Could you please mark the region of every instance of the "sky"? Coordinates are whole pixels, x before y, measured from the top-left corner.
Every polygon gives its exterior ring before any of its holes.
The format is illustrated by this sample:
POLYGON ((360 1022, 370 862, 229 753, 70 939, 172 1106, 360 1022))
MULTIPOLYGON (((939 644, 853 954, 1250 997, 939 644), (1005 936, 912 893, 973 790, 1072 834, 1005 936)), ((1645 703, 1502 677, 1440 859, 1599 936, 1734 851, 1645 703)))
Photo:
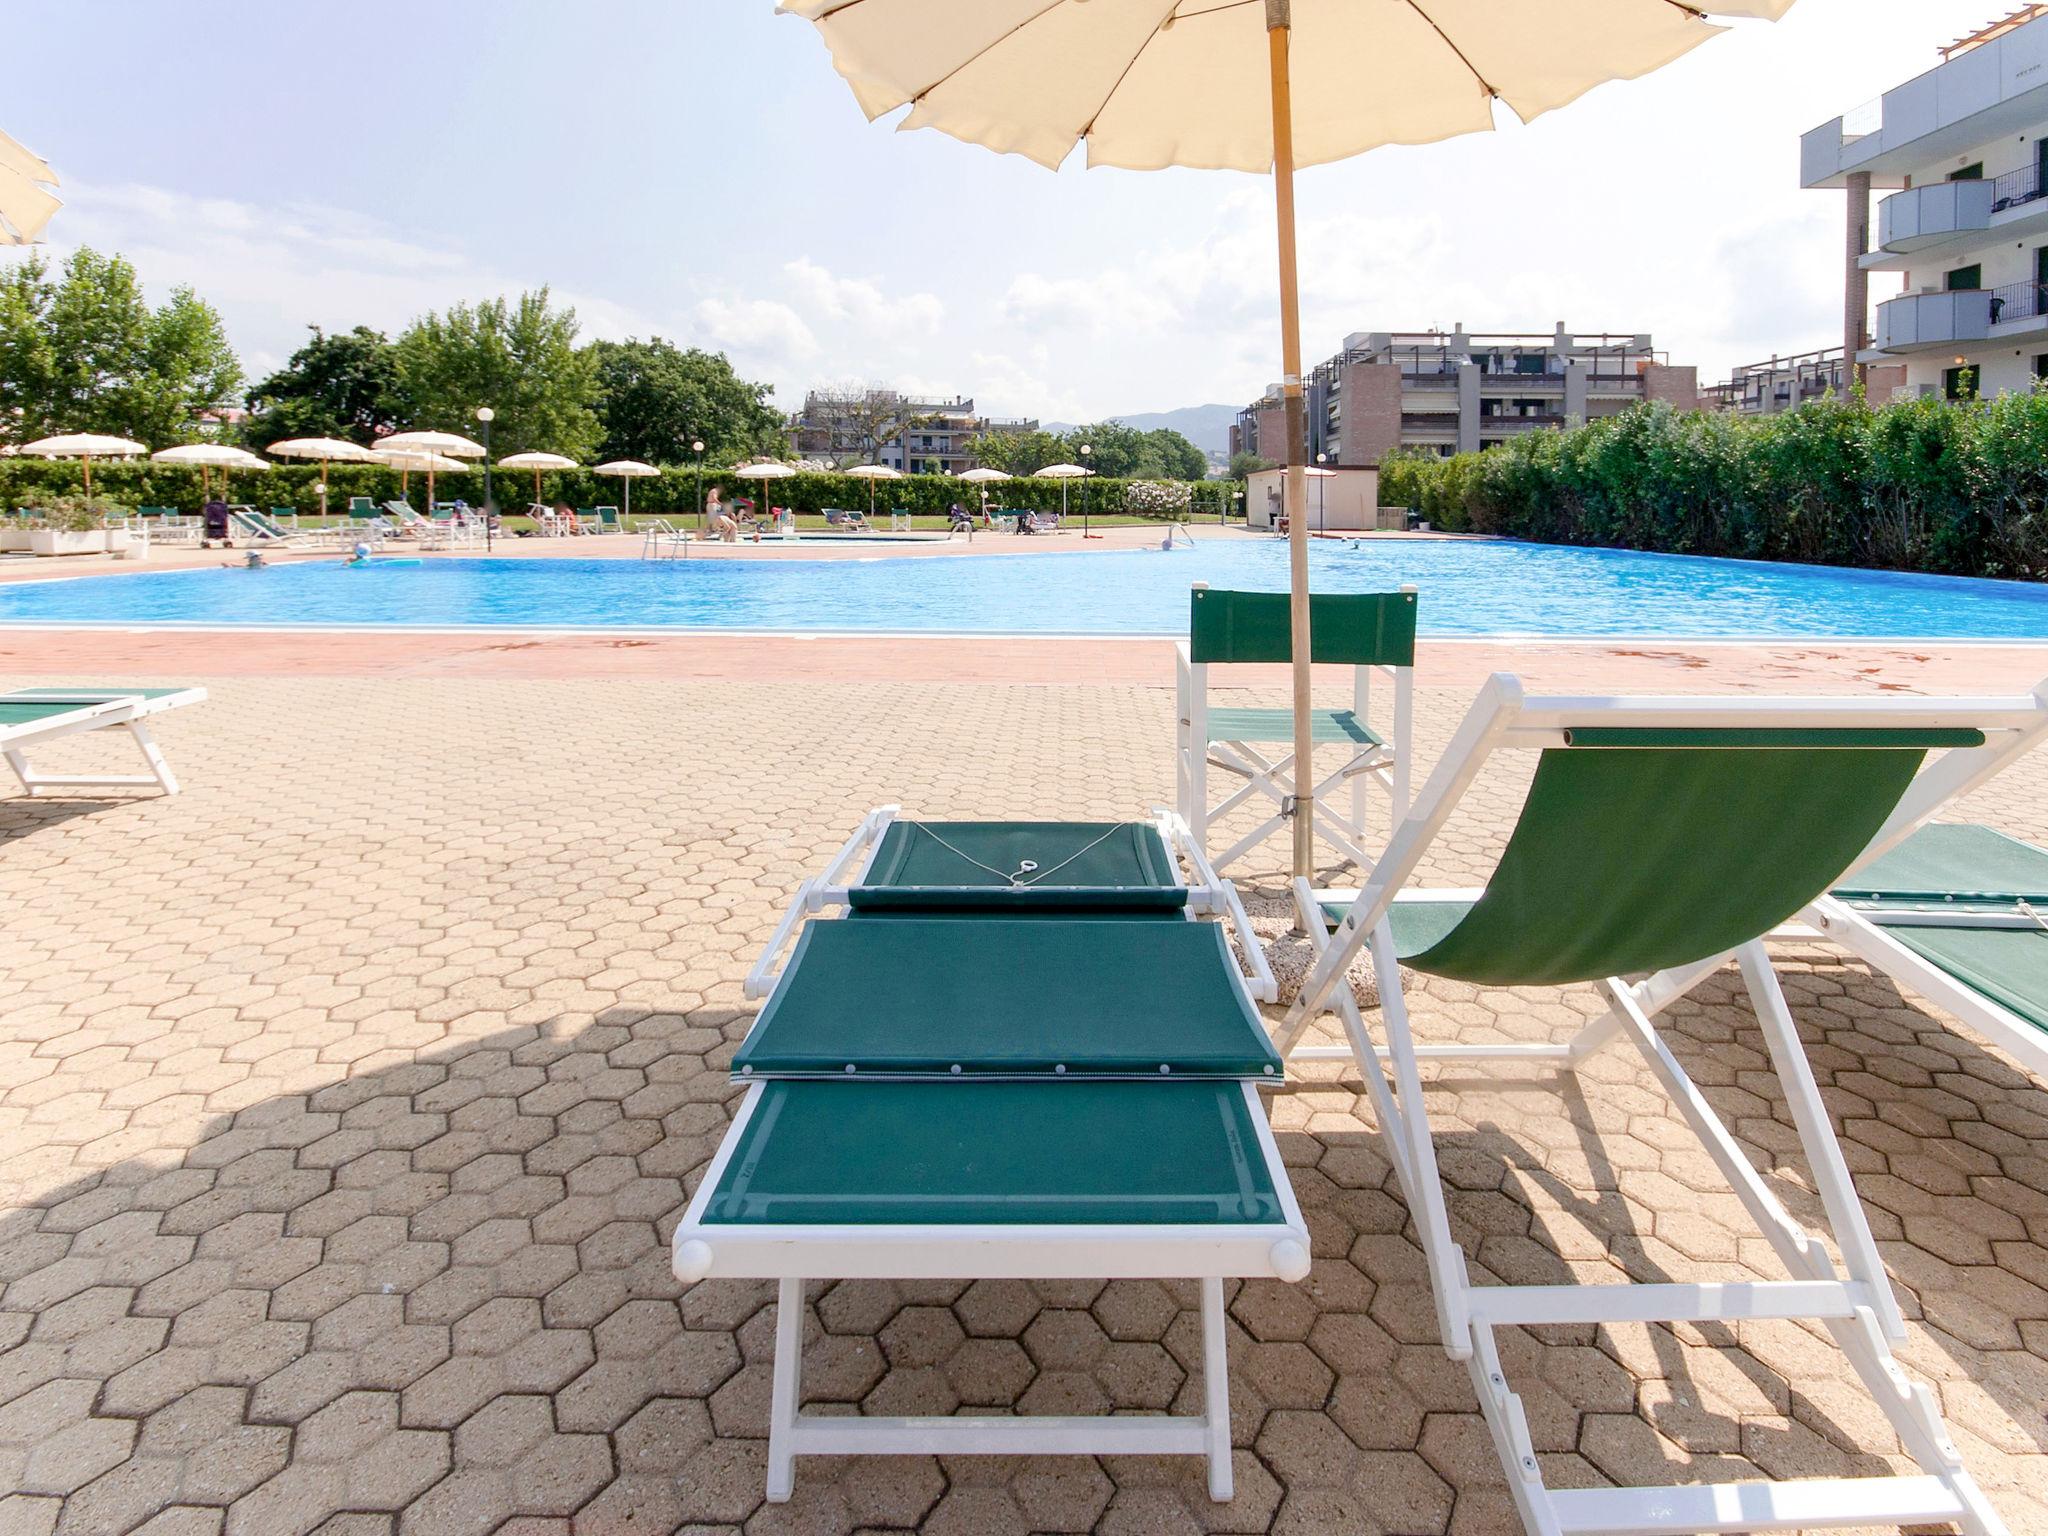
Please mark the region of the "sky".
MULTIPOLYGON (((213 0, 199 9, 147 0, 8 0, 10 54, 46 64, 10 70, 0 127, 53 163, 66 201, 47 234, 54 256, 86 243, 133 259, 153 297, 189 283, 220 310, 252 380, 280 365, 313 326, 399 329, 420 312, 544 285, 576 308, 586 337, 659 336, 721 350, 793 410, 808 385, 868 383, 975 399, 986 412, 1072 421, 1256 397, 1279 372, 1272 192, 1267 179, 1228 172, 1085 170, 1077 154, 1057 173, 942 136, 866 123, 812 27, 758 0, 213 0)), ((1841 194, 1797 187, 1798 135, 1939 62, 1936 48, 2009 8, 2003 0, 1801 0, 1781 23, 1738 25, 1653 76, 1608 85, 1536 122, 1420 148, 1392 148, 1300 174, 1304 352, 1313 363, 1354 331, 1434 328, 1642 332, 1709 382, 1741 363, 1839 341, 1841 194)))

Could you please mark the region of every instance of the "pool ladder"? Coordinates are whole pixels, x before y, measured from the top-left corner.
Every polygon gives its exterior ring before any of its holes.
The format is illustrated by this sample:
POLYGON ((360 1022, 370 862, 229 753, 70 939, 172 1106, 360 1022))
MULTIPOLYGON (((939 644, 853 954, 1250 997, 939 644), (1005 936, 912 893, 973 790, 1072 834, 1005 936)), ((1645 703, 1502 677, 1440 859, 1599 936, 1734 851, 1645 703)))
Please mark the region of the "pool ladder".
POLYGON ((644 561, 657 561, 688 560, 689 542, 687 532, 676 528, 665 519, 655 519, 650 522, 642 522, 643 544, 640 558, 644 561))

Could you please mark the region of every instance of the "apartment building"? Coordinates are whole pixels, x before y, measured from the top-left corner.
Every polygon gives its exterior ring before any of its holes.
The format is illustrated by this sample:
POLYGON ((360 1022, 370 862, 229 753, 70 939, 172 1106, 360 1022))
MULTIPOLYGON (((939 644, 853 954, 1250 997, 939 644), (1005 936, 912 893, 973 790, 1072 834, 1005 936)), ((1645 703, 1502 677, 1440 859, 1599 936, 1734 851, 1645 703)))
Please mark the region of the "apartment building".
POLYGON ((1865 371, 1873 400, 1903 392, 1961 398, 2024 389, 2048 375, 2048 72, 2048 4, 2031 4, 1946 47, 1939 65, 1801 137, 1801 184, 1845 192, 1844 347, 1865 371), (1876 305, 1873 327, 1868 306, 1872 274, 1898 275, 1904 289, 1876 305), (1871 374, 1873 367, 1902 370, 1902 376, 1871 374))
MULTIPOLYGON (((1449 331, 1355 333, 1305 380, 1309 462, 1363 468, 1397 448, 1420 448, 1446 455, 1491 447, 1523 432, 1592 421, 1646 400, 1664 400, 1683 410, 1697 407, 1697 370, 1660 360, 1647 334, 1574 333, 1561 323, 1548 333, 1467 332, 1461 323, 1449 331)), ((1231 448, 1281 462, 1286 439, 1279 384, 1241 411, 1231 430, 1231 448)))
POLYGON ((972 397, 922 398, 879 389, 808 391, 803 410, 789 419, 785 431, 792 453, 800 457, 845 464, 878 463, 910 473, 957 474, 978 465, 970 449, 974 438, 988 432, 1021 433, 1039 430, 1036 419, 989 417, 978 412, 972 397))

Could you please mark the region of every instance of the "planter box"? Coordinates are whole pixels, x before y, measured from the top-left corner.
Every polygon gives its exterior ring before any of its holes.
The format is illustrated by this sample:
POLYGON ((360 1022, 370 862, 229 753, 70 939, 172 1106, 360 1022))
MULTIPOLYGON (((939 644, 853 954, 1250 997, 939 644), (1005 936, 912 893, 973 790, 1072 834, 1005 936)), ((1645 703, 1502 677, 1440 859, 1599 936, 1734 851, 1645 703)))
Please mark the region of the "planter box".
POLYGON ((0 527, 0 552, 24 552, 30 549, 30 530, 23 527, 0 527))
POLYGON ((42 556, 103 553, 107 550, 107 534, 105 530, 80 531, 76 532, 52 529, 36 529, 29 532, 29 548, 35 555, 42 556))
POLYGON ((149 546, 147 538, 125 529, 111 529, 106 532, 107 550, 117 558, 127 560, 144 560, 148 558, 149 546))

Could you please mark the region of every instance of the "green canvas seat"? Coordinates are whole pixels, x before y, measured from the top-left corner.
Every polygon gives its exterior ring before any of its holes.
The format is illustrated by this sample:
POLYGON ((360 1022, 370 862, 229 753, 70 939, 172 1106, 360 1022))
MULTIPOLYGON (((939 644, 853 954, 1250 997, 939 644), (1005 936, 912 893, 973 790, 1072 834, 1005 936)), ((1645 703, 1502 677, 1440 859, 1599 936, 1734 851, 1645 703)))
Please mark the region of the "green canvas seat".
POLYGON ((815 922, 806 927, 785 976, 733 1060, 734 1076, 1137 1076, 1204 1075, 1278 1079, 1281 1065, 1236 972, 1221 925, 1175 919, 1142 925, 1098 918, 898 917, 885 921, 815 922))
POLYGON ((0 696, 0 752, 29 796, 91 788, 155 786, 167 794, 176 794, 179 786, 145 722, 155 714, 205 699, 204 688, 163 688, 108 690, 65 688, 32 688, 0 696), (47 773, 32 766, 29 751, 65 737, 107 729, 125 729, 141 752, 150 771, 143 775, 47 773))
POLYGON ((1191 593, 1189 640, 1177 648, 1176 809, 1206 851, 1212 824, 1248 802, 1275 811, 1212 857, 1220 871, 1292 825, 1285 806, 1304 780, 1313 796, 1316 832, 1362 870, 1373 863, 1366 826, 1369 791, 1376 787, 1388 794, 1393 820, 1404 814, 1409 795, 1409 751, 1417 598, 1414 588, 1379 594, 1315 594, 1309 599, 1312 661, 1352 669, 1352 707, 1312 709, 1308 724, 1311 747, 1339 747, 1345 752, 1341 766, 1317 780, 1314 764, 1295 764, 1293 709, 1211 703, 1212 668, 1247 664, 1278 665, 1291 660, 1291 604, 1287 593, 1227 591, 1196 584, 1191 593), (1374 676, 1392 683, 1392 725, 1384 732, 1371 721, 1374 676), (1240 782, 1235 789, 1212 802, 1209 782, 1212 767, 1240 782))
POLYGON ((987 909, 1014 912, 1021 909, 1154 911, 1179 914, 1189 898, 1160 830, 1146 823, 893 821, 890 825, 858 883, 848 889, 848 904, 856 911, 987 909))
POLYGON ((2034 698, 1972 701, 1527 698, 1512 677, 1489 683, 1361 892, 1336 894, 1295 882, 1296 907, 1317 958, 1276 1042, 1288 1060, 1349 1059, 1363 1077, 1428 1263, 1443 1343, 1466 1366, 1528 1530, 1792 1529, 1839 1510, 1842 1523, 1953 1521, 1975 1532, 2003 1529, 1949 1443, 1930 1396, 1883 1387, 1904 1377, 1890 1350, 1906 1327, 1764 941, 1835 888, 1895 903, 1971 865, 1982 883, 2035 884, 2048 865, 1991 859, 1983 842, 1903 848, 1844 878, 1860 862, 1894 847, 1948 797, 1969 790, 2048 735, 2048 684, 2034 698), (1475 1285, 1454 1237, 1428 1117, 1423 1064, 1511 1063, 1556 1077, 1624 1038, 1637 1050, 1792 1278, 1710 1284, 1475 1285), (1526 1415, 1500 1361, 1497 1328, 1613 1322, 1695 1324, 1741 1318, 1810 1319, 1844 1352, 1920 1468, 1916 1476, 1724 1484, 1709 1497, 1685 1488, 1549 1490, 1527 1445, 1526 1415), (1737 963, 1840 1263, 1790 1215, 1659 1032, 1654 1018, 1734 958, 1737 963), (1608 1010, 1560 1042, 1420 1043, 1404 991, 1410 971, 1482 987, 1596 985, 1608 1010), (1482 890, 1404 889, 1496 751, 1523 747, 1541 752, 1513 829, 1482 890), (1381 1005, 1377 1041, 1345 975, 1368 947, 1381 1005), (1325 1011, 1337 1016, 1346 1044, 1313 1045, 1305 1031, 1325 1011))

